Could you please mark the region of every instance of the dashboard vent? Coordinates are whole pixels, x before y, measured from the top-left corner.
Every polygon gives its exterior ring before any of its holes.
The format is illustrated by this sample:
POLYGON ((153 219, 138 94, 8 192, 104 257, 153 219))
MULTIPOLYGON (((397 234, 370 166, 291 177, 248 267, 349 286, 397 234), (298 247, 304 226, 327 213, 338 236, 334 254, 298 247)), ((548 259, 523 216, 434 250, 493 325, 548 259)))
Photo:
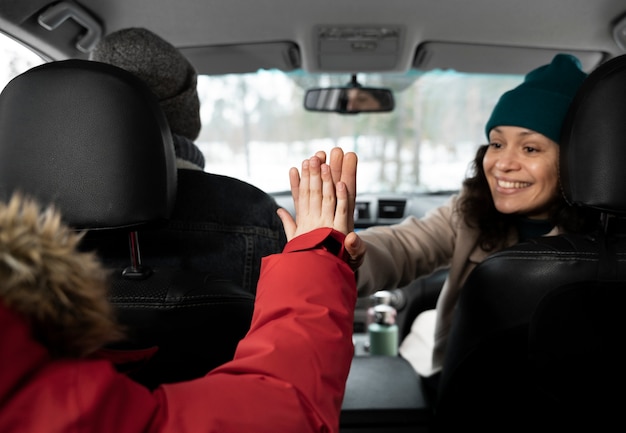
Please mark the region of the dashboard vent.
POLYGON ((406 205, 406 200, 380 200, 378 208, 378 217, 386 219, 399 219, 403 217, 406 205))
POLYGON ((355 207, 355 220, 370 219, 370 210, 369 203, 367 202, 356 202, 355 207))

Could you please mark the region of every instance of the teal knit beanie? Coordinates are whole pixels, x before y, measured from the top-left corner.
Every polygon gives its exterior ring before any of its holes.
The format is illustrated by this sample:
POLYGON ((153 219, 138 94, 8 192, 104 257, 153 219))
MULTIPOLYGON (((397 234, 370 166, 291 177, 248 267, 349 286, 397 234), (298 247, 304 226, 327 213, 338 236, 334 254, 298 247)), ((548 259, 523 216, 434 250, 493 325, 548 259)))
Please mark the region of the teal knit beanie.
POLYGON ((485 131, 488 139, 490 130, 498 126, 516 126, 530 129, 544 135, 559 144, 562 124, 571 102, 579 87, 588 75, 582 71, 580 61, 574 56, 566 54, 557 54, 550 63, 533 70, 526 75, 523 83, 517 87, 503 94, 496 105, 486 125, 485 131))

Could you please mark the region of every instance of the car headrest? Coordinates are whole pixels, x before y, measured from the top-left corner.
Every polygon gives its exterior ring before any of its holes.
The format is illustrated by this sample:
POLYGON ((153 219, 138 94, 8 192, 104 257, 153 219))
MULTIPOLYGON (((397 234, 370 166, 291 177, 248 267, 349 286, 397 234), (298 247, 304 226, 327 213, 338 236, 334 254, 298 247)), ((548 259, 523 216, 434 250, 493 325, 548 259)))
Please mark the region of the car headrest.
POLYGON ((622 55, 606 62, 591 72, 581 86, 574 99, 564 122, 561 138, 560 163, 560 179, 564 195, 569 202, 575 205, 586 206, 614 214, 626 214, 626 195, 624 191, 626 184, 626 55, 622 55))
POLYGON ((167 121, 155 97, 143 82, 127 71, 107 64, 85 60, 67 60, 48 63, 31 69, 13 79, 0 94, 0 200, 6 200, 15 190, 36 199, 43 205, 54 204, 62 213, 65 222, 73 227, 83 229, 104 229, 131 226, 168 218, 172 211, 176 196, 176 173, 174 149, 167 121))

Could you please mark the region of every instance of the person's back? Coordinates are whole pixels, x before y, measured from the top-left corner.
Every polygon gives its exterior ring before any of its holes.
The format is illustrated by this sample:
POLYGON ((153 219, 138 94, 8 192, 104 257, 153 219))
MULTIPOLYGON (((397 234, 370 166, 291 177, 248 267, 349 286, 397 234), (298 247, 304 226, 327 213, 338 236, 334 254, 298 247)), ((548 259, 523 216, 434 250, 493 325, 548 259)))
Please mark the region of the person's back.
POLYGON ((264 192, 249 184, 233 178, 208 173, 197 170, 179 169, 177 201, 172 217, 163 228, 155 232, 141 233, 142 256, 146 262, 155 265, 172 265, 182 269, 201 270, 218 279, 226 279, 234 282, 246 290, 255 293, 262 257, 282 251, 286 241, 282 224, 276 213, 278 207, 274 200, 264 192))
MULTIPOLYGON (((280 220, 275 213, 279 206, 271 196, 252 185, 234 178, 203 172, 205 162, 203 154, 194 142, 201 130, 200 107, 196 86, 198 76, 192 65, 174 46, 148 30, 141 28, 127 28, 107 35, 96 47, 90 55, 91 60, 112 64, 131 72, 147 83, 157 98, 167 118, 172 133, 178 168, 178 187, 176 207, 170 221, 157 233, 142 233, 142 257, 151 263, 162 265, 166 264, 192 270, 210 272, 214 278, 231 280, 250 292, 255 293, 262 257, 282 251, 286 241, 280 220)), ((99 240, 102 258, 109 263, 126 256, 113 251, 106 251, 99 240)))

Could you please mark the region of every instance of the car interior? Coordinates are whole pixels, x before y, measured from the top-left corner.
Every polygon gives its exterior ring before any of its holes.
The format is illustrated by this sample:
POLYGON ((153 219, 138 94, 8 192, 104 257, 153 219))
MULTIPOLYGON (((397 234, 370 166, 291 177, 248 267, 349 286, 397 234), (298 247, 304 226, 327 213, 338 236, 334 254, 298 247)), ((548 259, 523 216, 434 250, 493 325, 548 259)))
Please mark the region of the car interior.
MULTIPOLYGON (((592 431, 619 421, 624 364, 618 341, 625 329, 619 310, 624 302, 624 200, 620 181, 626 156, 620 144, 626 134, 626 4, 621 0, 438 1, 298 0, 241 1, 87 0, 0 0, 0 33, 34 57, 21 57, 6 47, 7 64, 0 102, 0 192, 4 198, 15 189, 26 189, 59 206, 70 225, 88 230, 84 248, 95 249, 106 263, 120 271, 113 281, 111 299, 133 338, 107 350, 164 348, 139 369, 135 360, 126 365, 132 378, 148 386, 196 377, 229 360, 250 323, 255 298, 233 283, 161 266, 170 240, 160 229, 168 222, 176 196, 175 170, 167 122, 155 111, 149 90, 131 76, 88 60, 90 52, 105 35, 129 27, 146 27, 176 46, 196 68, 205 124, 198 142, 208 162, 206 170, 247 180, 272 195, 278 204, 295 214, 286 172, 318 149, 339 146, 360 154, 354 230, 398 223, 410 216, 422 217, 457 193, 476 147, 485 142, 484 123, 499 94, 521 82, 525 73, 563 53, 575 55, 589 76, 571 108, 563 132, 560 179, 563 194, 573 204, 599 212, 598 229, 592 236, 559 236, 534 240, 496 253, 476 268, 463 290, 437 397, 433 398, 422 379, 401 356, 375 356, 368 354, 367 311, 374 299, 366 296, 357 301, 354 326, 355 353, 342 408, 340 431, 347 433, 456 431, 467 428, 506 431, 588 427, 592 431), (213 340, 209 348, 197 344, 198 332, 213 340), (350 105, 356 91, 361 105, 350 105), (126 170, 111 169, 123 161, 126 170), (111 126, 102 131, 103 118, 111 126)), ((392 294, 400 342, 419 313, 434 308, 448 269, 442 268, 400 287, 379 287, 392 294)))

